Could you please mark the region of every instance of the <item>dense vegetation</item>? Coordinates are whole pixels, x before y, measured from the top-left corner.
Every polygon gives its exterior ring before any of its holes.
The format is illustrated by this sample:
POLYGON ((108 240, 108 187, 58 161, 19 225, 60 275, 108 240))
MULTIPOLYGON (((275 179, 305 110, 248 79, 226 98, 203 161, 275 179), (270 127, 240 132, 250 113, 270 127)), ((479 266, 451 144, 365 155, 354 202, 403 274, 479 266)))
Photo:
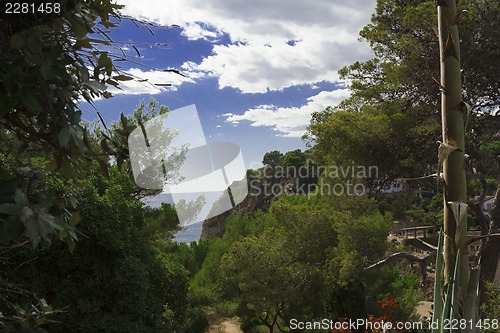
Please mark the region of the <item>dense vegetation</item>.
MULTIPOLYGON (((360 34, 374 49, 376 58, 341 69, 340 76, 351 81, 352 96, 338 106, 314 113, 307 137, 311 149, 286 152, 270 151, 263 156, 263 169, 247 171, 249 186, 277 188, 282 191, 264 193, 258 204, 246 210, 238 209, 226 219, 224 237, 186 244, 171 241, 179 227, 174 208, 166 204, 156 209, 146 207, 141 199, 156 192, 137 188, 131 175, 127 138, 131 131, 156 115, 168 113, 168 108, 153 101, 140 103, 137 109, 112 124, 82 122, 77 102, 78 98, 110 97, 105 87, 133 78, 120 74, 105 31, 121 19, 118 6, 109 1, 78 0, 61 2, 61 12, 19 20, 3 13, 0 17, 0 303, 0 330, 18 332, 151 332, 202 333, 207 328, 209 315, 240 318, 244 332, 289 332, 290 320, 365 318, 372 321, 419 319, 413 310, 419 301, 430 298, 432 270, 412 262, 393 262, 368 269, 390 254, 413 250, 408 243, 386 241, 395 223, 442 226, 442 196, 434 174, 439 167, 435 153, 440 130, 438 113, 439 93, 439 50, 434 28, 435 1, 378 0, 373 20, 360 34), (405 177, 410 191, 390 196, 382 192, 383 185, 405 177)), ((466 116, 468 192, 480 201, 470 202, 469 223, 486 234, 500 231, 500 207, 487 216, 479 208, 487 195, 498 194, 500 167, 499 68, 497 64, 500 40, 496 31, 496 19, 500 13, 498 0, 466 1, 459 1, 464 71, 464 97, 471 110, 466 116)), ((483 281, 490 282, 499 257, 498 243, 486 242, 483 247, 483 281)), ((486 317, 498 316, 499 288, 484 283, 482 313, 486 317)))

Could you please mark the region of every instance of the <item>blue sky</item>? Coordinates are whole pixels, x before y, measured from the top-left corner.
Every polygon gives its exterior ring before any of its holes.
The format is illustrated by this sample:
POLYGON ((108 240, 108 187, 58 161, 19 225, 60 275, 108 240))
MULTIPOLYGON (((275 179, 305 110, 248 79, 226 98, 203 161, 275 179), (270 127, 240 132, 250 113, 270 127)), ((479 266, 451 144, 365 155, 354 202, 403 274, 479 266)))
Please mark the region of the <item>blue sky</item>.
MULTIPOLYGON (((123 72, 148 82, 126 81, 121 90, 110 89, 114 97, 95 101, 95 105, 107 122, 117 120, 120 113, 130 114, 141 100, 148 100, 152 97, 172 110, 193 104, 197 107, 207 141, 227 141, 239 144, 247 167, 258 167, 264 153, 273 150, 287 151, 306 147, 300 137, 304 134, 312 113, 336 104, 349 95, 348 83, 339 81, 337 71, 343 66, 370 58, 372 54, 367 43, 358 41, 359 30, 368 23, 375 8, 375 0, 354 0, 350 1, 330 0, 254 0, 250 1, 230 0, 201 1, 197 0, 120 0, 124 14, 166 26, 179 25, 170 29, 153 29, 154 36, 144 27, 138 27, 126 19, 110 35, 113 40, 118 42, 130 61, 119 62, 123 72), (162 69, 179 69, 186 77, 162 71, 162 69), (155 83, 172 83, 171 87, 154 86, 155 83)), ((94 109, 83 103, 84 118, 92 121, 96 116, 94 109)))

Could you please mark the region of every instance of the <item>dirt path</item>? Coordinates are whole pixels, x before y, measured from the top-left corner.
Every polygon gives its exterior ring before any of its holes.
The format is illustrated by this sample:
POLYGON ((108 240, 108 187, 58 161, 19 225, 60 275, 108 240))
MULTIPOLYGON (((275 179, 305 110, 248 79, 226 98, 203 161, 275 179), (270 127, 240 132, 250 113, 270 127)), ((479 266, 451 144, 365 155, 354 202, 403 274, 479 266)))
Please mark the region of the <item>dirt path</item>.
POLYGON ((432 306, 433 302, 427 301, 423 301, 419 302, 415 310, 416 312, 422 319, 427 320, 432 319, 432 312, 433 314, 432 306))
POLYGON ((220 322, 211 324, 205 333, 243 333, 243 332, 240 327, 239 322, 237 318, 233 318, 229 319, 224 319, 220 322))

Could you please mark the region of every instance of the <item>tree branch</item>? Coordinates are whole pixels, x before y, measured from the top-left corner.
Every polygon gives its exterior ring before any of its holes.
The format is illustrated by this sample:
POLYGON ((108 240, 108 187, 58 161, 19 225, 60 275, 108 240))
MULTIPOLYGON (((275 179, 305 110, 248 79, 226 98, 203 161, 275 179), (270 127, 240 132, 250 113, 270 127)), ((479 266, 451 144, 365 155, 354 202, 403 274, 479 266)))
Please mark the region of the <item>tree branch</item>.
POLYGON ((413 263, 415 262, 420 263, 428 262, 428 260, 436 256, 436 251, 432 251, 434 252, 429 253, 426 257, 422 258, 412 254, 404 252, 401 252, 395 253, 384 259, 376 263, 364 268, 364 271, 368 271, 376 269, 381 267, 394 261, 401 259, 405 259, 413 263))
POLYGON ((381 267, 385 265, 400 259, 404 259, 408 260, 411 264, 415 263, 415 262, 419 264, 422 277, 422 285, 427 285, 427 267, 429 266, 430 260, 436 256, 437 251, 433 251, 426 256, 422 258, 412 254, 404 252, 395 253, 384 259, 376 263, 364 268, 364 271, 370 271, 381 267))

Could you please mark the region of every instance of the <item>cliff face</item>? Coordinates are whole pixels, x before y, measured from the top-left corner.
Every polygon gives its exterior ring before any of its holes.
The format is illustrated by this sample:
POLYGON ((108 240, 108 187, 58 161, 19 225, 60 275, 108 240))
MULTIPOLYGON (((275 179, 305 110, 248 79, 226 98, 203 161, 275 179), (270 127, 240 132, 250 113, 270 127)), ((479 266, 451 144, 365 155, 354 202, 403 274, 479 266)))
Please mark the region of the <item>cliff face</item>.
MULTIPOLYGON (((225 225, 230 215, 234 213, 250 213, 258 209, 266 210, 269 206, 270 198, 266 197, 264 190, 265 184, 262 180, 257 180, 255 179, 248 182, 252 184, 249 187, 249 192, 245 199, 234 208, 221 214, 205 220, 203 223, 201 237, 200 235, 200 240, 205 240, 217 237, 221 237, 224 235, 225 225)), ((217 205, 217 201, 214 205, 217 205)))
MULTIPOLYGON (((205 220, 203 224, 200 240, 205 240, 217 237, 222 237, 224 234, 224 228, 230 216, 234 213, 251 213, 259 209, 266 211, 274 200, 283 195, 298 193, 306 194, 309 189, 308 184, 317 182, 317 179, 310 178, 299 179, 296 177, 287 177, 275 178, 263 175, 259 177, 249 177, 248 182, 248 186, 249 192, 246 198, 234 208, 221 214, 205 220)), ((216 201, 214 207, 218 206, 216 201)), ((239 184, 232 184, 237 186, 239 184)))

